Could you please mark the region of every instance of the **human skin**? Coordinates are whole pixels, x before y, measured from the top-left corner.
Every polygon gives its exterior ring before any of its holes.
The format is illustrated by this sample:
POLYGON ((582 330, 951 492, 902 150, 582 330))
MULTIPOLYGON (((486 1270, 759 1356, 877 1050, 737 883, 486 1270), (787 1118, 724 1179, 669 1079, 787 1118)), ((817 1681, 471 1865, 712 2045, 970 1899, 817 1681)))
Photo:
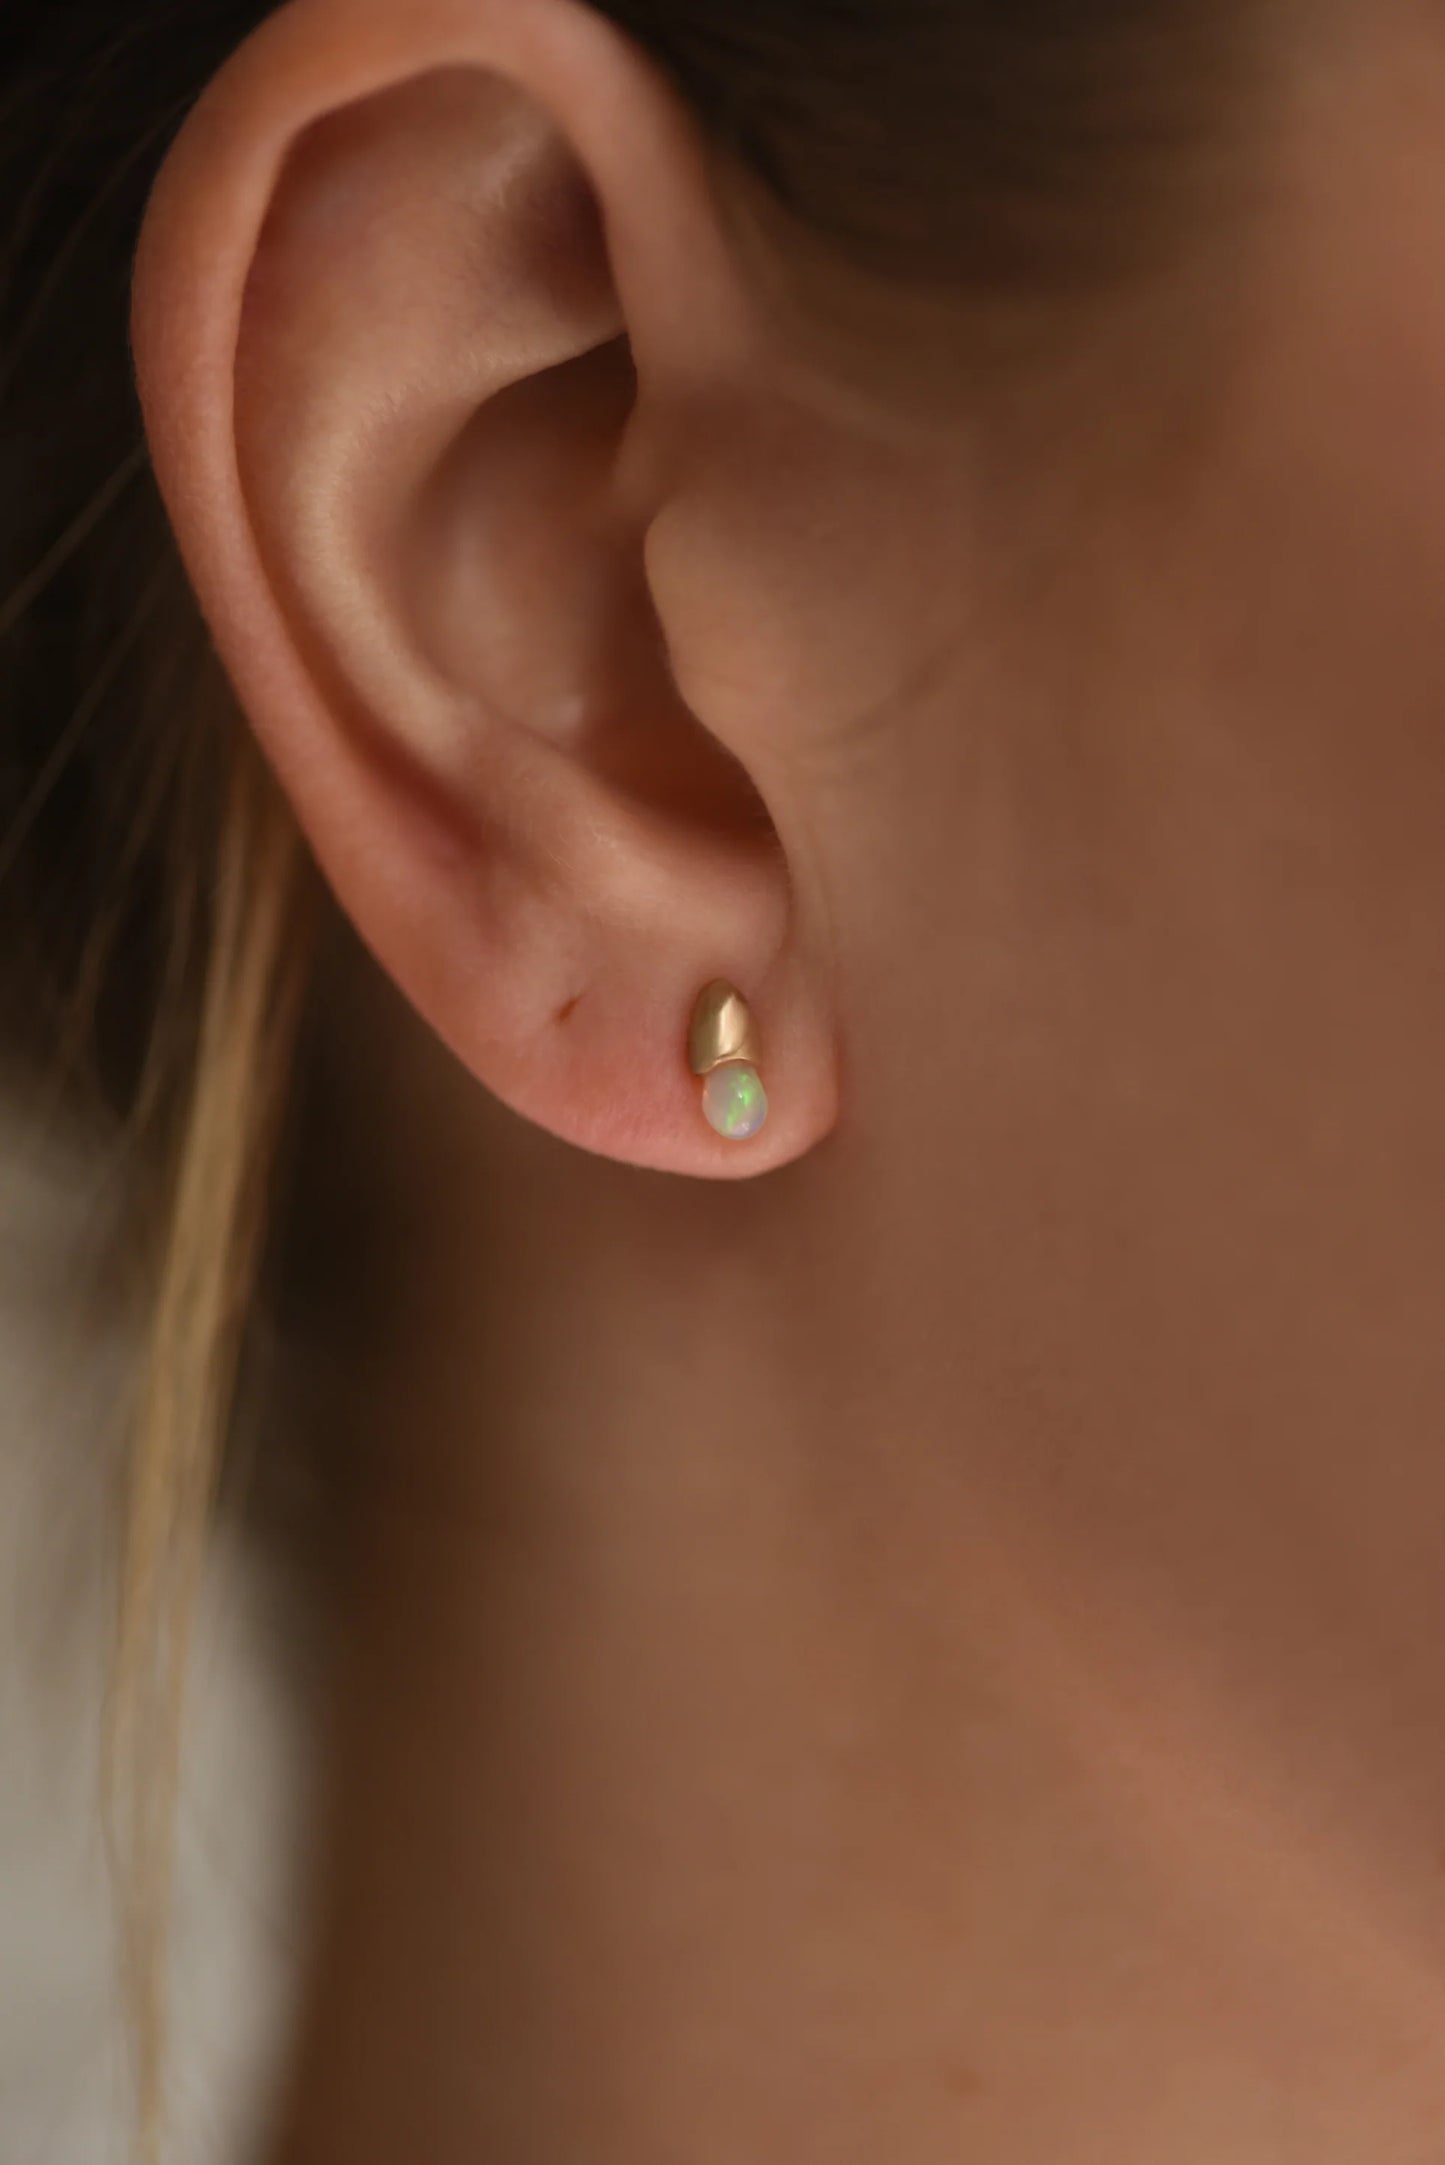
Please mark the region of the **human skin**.
MULTIPOLYGON (((374 962, 353 958, 330 986, 338 1156, 367 1180, 373 1239, 347 1345, 357 1459, 323 1931, 278 2165, 551 2161, 947 2165, 1428 2165, 1445 2124, 1445 1336, 1444 1066, 1445 584, 1445 27, 1415 3, 1331 8, 1255 117, 1247 201, 1221 244, 1079 333, 1070 363, 897 424, 754 326, 684 174, 670 203, 697 295, 620 168, 601 173, 642 388, 622 438, 607 374, 497 443, 474 428, 448 472, 524 523, 458 536, 413 476, 460 434, 428 401, 429 212, 408 237, 415 305, 387 317, 387 250, 356 235, 470 116, 465 86, 425 86, 363 125, 281 181, 236 365, 237 504, 210 452, 220 340, 179 268, 230 237, 206 160, 285 115, 287 79, 458 12, 311 0, 174 169, 141 258, 137 347, 161 479, 223 655, 374 962), (411 655, 528 713, 597 659, 557 653, 544 608, 559 563, 607 601, 636 532, 679 692, 757 789, 778 841, 758 866, 728 771, 656 719, 603 761, 659 818, 634 861, 623 822, 600 900, 593 857, 484 742, 490 856, 418 845, 394 760, 364 773, 346 732, 356 698, 442 795, 467 788, 411 655), (688 992, 716 973, 706 927, 761 1009, 779 1140, 723 1163, 682 1060, 688 992), (348 405, 357 310, 419 405, 309 524, 306 489, 345 463, 375 381, 348 405), (525 511, 561 431, 607 472, 607 547, 525 511), (521 555, 514 638, 501 654, 467 582, 505 581, 521 555), (471 954, 425 964, 433 877, 471 954), (564 1018, 544 956, 579 962, 581 1003, 564 1018), (373 617, 360 628, 337 598, 364 558, 373 617), (537 454, 512 505, 505 460, 537 454)), ((494 10, 475 10, 479 48, 575 138, 565 84, 573 18, 538 0, 539 45, 498 52, 494 10)), ((588 43, 622 103, 663 95, 588 43)), ((614 666, 658 701, 633 647, 614 666)))

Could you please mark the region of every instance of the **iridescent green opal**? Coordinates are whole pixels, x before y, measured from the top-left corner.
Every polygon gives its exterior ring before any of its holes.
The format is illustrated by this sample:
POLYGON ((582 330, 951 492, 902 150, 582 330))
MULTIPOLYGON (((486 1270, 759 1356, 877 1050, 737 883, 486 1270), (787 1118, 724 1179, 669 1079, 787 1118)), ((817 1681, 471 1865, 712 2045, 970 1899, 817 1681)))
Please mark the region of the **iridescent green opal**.
POLYGON ((747 1141, 758 1134, 768 1117, 767 1095, 758 1073, 750 1064, 732 1063, 715 1069, 705 1080, 703 1098, 704 1111, 709 1123, 720 1136, 733 1141, 747 1141))

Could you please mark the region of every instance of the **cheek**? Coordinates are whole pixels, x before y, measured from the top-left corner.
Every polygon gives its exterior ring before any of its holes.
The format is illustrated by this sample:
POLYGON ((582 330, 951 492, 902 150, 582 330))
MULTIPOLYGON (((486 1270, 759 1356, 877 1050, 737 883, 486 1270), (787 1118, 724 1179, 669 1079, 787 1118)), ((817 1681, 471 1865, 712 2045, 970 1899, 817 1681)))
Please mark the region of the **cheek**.
POLYGON ((1445 177, 1440 154, 1445 88, 1436 24, 1407 81, 1386 39, 1341 106, 1309 117, 1290 199, 1238 267, 1239 357, 1218 395, 1217 421, 1185 524, 1205 591, 1218 595, 1236 651, 1268 685, 1279 727, 1293 714, 1314 755, 1356 756, 1364 779, 1406 750, 1413 721, 1421 753, 1439 749, 1445 692, 1445 290, 1438 274, 1445 177))
MULTIPOLYGON (((1172 541, 1158 535, 1152 576, 1139 579, 1141 597, 1175 570, 1173 608, 1158 614, 1162 626, 1191 619, 1196 652, 1208 663, 1221 727, 1235 713, 1258 755, 1277 745, 1293 774, 1345 767, 1355 770, 1360 814, 1379 788, 1395 793, 1402 761, 1410 762, 1438 817, 1445 775, 1445 363, 1445 323, 1427 328, 1420 313, 1364 304, 1355 309, 1323 304, 1271 347, 1222 440, 1209 477, 1172 541)), ((1180 640, 1171 657, 1176 677, 1191 665, 1191 647, 1180 640)))

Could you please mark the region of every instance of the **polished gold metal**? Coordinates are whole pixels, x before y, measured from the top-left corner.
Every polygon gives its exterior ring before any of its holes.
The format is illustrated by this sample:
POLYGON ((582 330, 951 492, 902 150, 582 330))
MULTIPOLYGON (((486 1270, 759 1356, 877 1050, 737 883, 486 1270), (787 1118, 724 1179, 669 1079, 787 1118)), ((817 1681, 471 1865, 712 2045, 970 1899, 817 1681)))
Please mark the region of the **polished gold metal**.
POLYGON ((761 1041, 755 1018, 743 997, 727 981, 716 981, 705 987, 696 1004, 689 1039, 689 1056, 692 1073, 703 1078, 721 1067, 732 1064, 760 1065, 761 1041))

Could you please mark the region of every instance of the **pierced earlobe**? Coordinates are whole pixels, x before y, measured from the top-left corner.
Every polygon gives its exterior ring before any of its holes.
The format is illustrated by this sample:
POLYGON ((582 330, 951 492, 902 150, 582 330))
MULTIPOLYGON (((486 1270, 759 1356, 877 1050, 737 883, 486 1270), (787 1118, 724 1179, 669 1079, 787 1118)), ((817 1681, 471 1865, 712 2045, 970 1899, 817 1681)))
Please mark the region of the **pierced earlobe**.
POLYGON ((759 1134, 768 1116, 768 1098, 758 1071, 762 1043, 755 1019, 745 999, 726 980, 709 983, 696 1002, 689 1039, 689 1060, 693 1074, 704 1079, 702 1106, 705 1117, 716 1132, 725 1139, 742 1143, 759 1134))

